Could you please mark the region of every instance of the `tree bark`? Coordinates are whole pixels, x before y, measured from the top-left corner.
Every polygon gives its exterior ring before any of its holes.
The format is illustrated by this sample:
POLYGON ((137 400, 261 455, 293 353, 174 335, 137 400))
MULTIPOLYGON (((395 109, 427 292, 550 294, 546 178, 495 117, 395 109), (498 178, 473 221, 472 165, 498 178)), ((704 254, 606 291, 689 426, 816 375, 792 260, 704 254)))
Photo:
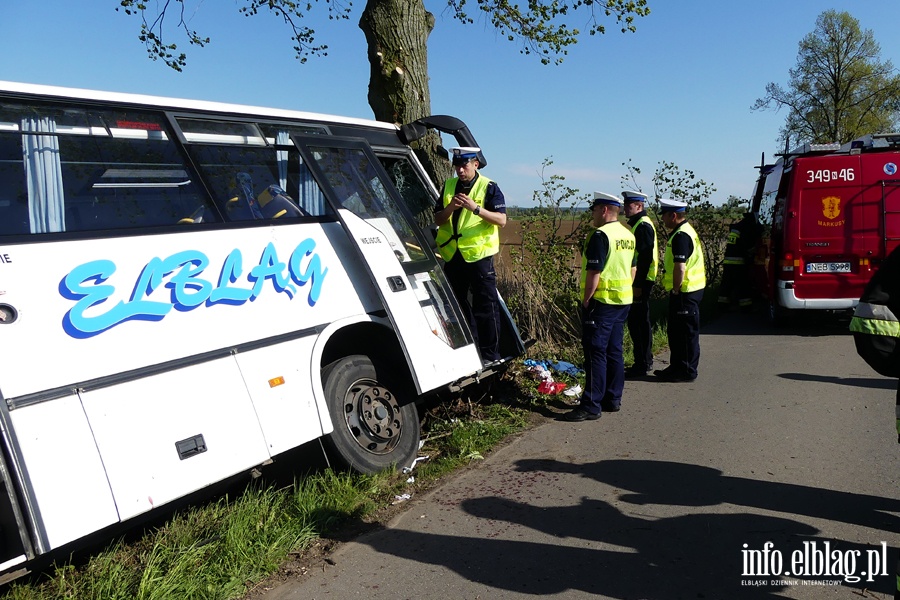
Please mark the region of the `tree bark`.
MULTIPOLYGON (((426 10, 422 0, 368 0, 359 23, 367 40, 370 69, 368 100, 376 119, 401 125, 431 115, 427 54, 427 41, 435 23, 434 16, 426 10)), ((438 188, 449 173, 449 163, 438 134, 433 132, 412 146, 438 188)))

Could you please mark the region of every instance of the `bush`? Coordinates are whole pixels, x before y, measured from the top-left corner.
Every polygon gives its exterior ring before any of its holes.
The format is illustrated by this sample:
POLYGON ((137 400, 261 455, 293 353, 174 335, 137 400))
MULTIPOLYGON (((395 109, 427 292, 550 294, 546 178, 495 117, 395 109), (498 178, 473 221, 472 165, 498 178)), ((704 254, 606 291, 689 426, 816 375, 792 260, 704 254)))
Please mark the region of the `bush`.
POLYGON ((537 340, 537 351, 555 354, 580 339, 580 322, 578 317, 580 264, 580 245, 588 230, 590 213, 576 207, 587 198, 578 196, 578 191, 565 185, 563 176, 554 174, 545 176, 553 162, 546 158, 543 163, 541 189, 534 192, 533 199, 537 208, 529 211, 521 220, 522 238, 520 245, 511 249, 512 269, 506 268, 501 263, 498 270, 498 285, 522 333, 537 340))
MULTIPOLYGON (((663 254, 667 239, 667 232, 663 224, 659 207, 659 199, 672 199, 684 201, 688 204, 688 218, 701 240, 703 247, 707 281, 707 285, 711 286, 720 279, 725 247, 731 224, 740 218, 746 209, 741 207, 745 200, 732 196, 721 206, 714 206, 710 199, 716 190, 714 185, 696 177, 693 171, 681 168, 672 162, 662 161, 658 166, 652 177, 653 191, 651 196, 655 201, 648 213, 652 212, 656 220, 660 251, 663 254)), ((641 173, 641 169, 633 165, 630 160, 622 164, 627 172, 622 178, 623 186, 640 190, 637 180, 641 173)), ((654 294, 658 296, 663 295, 662 285, 656 285, 654 294)), ((662 281, 662 268, 660 268, 658 284, 662 281)))

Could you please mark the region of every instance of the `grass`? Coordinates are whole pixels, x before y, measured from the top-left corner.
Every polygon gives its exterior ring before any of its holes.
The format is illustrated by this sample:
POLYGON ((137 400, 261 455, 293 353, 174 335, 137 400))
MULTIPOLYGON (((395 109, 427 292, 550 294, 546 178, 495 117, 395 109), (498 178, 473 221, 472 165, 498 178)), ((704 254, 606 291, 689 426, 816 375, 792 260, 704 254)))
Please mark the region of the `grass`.
POLYGON ((45 580, 12 584, 4 597, 12 599, 85 598, 109 600, 195 598, 237 598, 244 594, 249 584, 266 576, 278 568, 291 552, 302 548, 321 534, 344 520, 371 510, 376 505, 369 493, 373 484, 372 478, 326 472, 300 481, 291 489, 259 488, 251 486, 237 498, 225 497, 208 505, 192 508, 174 516, 165 524, 132 543, 117 540, 81 567, 70 564, 58 566, 45 580))

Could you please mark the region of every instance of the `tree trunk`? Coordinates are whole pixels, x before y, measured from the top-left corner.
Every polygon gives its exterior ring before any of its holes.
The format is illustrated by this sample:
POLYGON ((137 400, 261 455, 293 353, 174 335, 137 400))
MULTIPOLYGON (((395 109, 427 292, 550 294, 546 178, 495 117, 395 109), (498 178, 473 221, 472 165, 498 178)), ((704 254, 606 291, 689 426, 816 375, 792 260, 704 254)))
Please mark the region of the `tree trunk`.
MULTIPOLYGON (((368 0, 359 23, 367 39, 370 70, 368 100, 376 119, 401 125, 429 115, 431 110, 427 58, 427 41, 435 23, 434 16, 425 9, 423 0, 368 0)), ((439 188, 449 172, 449 163, 438 134, 433 132, 413 145, 417 155, 434 182, 439 188)))

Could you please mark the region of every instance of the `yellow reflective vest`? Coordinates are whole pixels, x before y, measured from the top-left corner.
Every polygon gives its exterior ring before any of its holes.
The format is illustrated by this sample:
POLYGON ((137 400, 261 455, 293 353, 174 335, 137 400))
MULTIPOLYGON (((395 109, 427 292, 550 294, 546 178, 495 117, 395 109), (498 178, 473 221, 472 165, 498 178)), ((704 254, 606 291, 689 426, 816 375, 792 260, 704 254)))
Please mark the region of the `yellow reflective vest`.
POLYGON ((651 264, 647 276, 647 281, 655 282, 657 276, 659 259, 658 252, 658 242, 656 229, 651 219, 647 215, 643 215, 634 225, 631 230, 632 233, 635 233, 638 227, 643 223, 647 223, 653 231, 653 244, 651 264))
MULTIPOLYGON (((449 262, 458 249, 465 262, 473 262, 498 253, 500 248, 498 227, 484 220, 469 210, 460 209, 460 215, 454 232, 453 215, 437 230, 436 243, 443 259, 449 262)), ((484 207, 488 185, 492 181, 479 173, 468 196, 480 206, 484 207)), ((448 206, 455 192, 458 178, 450 178, 445 183, 443 193, 443 207, 448 206)))
POLYGON ((596 229, 587 237, 582 253, 582 264, 580 285, 581 297, 583 298, 586 285, 587 271, 587 260, 586 251, 592 236, 601 231, 606 235, 609 243, 607 259, 603 268, 597 288, 592 297, 602 303, 614 305, 624 305, 631 304, 633 300, 632 280, 631 271, 634 257, 635 243, 635 237, 628 228, 617 221, 613 221, 596 229))
POLYGON ((705 266, 702 246, 698 235, 692 226, 685 221, 672 235, 667 244, 664 260, 664 270, 663 282, 665 291, 671 291, 674 286, 673 276, 674 270, 674 259, 672 251, 672 241, 676 235, 689 235, 693 243, 693 253, 687 258, 685 275, 680 288, 681 292, 686 293, 704 289, 706 285, 705 266))

